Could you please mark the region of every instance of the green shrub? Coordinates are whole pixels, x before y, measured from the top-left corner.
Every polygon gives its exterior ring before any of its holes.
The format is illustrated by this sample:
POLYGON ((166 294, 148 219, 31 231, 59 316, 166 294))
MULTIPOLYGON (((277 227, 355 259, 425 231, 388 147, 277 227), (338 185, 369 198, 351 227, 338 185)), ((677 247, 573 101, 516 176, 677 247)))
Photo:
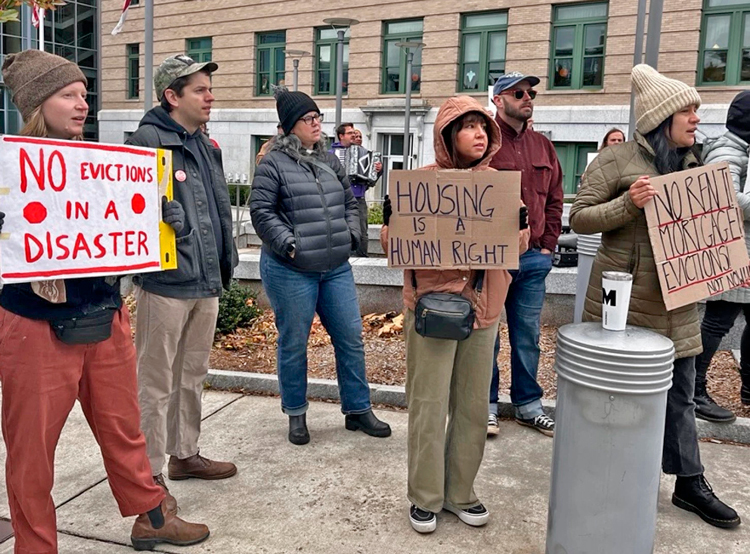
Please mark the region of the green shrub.
POLYGON ((257 306, 257 292, 248 288, 241 286, 237 280, 233 280, 229 290, 224 292, 220 299, 217 321, 217 331, 224 334, 231 333, 240 327, 246 327, 262 314, 262 310, 257 306))
POLYGON ((382 204, 378 203, 369 207, 368 218, 368 224, 383 224, 383 211, 382 204))

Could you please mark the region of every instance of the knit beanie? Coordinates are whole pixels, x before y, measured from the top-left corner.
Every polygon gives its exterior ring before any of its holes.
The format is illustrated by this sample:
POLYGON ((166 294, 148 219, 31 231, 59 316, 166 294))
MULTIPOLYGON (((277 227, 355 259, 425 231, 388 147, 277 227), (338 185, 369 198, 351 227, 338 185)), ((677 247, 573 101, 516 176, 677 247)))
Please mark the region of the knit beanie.
POLYGON ((28 122, 33 111, 47 99, 62 88, 79 81, 87 85, 87 79, 79 67, 65 58, 39 50, 26 50, 19 53, 7 55, 1 69, 4 81, 12 91, 13 101, 21 112, 24 121, 28 122))
POLYGON ((750 91, 742 91, 735 97, 730 105, 727 116, 726 125, 727 129, 750 144, 750 91))
POLYGON ((636 130, 644 135, 658 127, 661 123, 672 115, 691 105, 701 106, 701 99, 696 89, 680 81, 665 77, 650 66, 645 64, 640 64, 633 67, 631 75, 632 81, 635 91, 635 104, 636 130))
POLYGON ((289 134, 296 123, 299 119, 309 112, 313 111, 319 113, 321 112, 314 100, 304 93, 296 91, 291 92, 284 89, 278 89, 275 93, 277 104, 276 106, 279 119, 285 135, 289 134))

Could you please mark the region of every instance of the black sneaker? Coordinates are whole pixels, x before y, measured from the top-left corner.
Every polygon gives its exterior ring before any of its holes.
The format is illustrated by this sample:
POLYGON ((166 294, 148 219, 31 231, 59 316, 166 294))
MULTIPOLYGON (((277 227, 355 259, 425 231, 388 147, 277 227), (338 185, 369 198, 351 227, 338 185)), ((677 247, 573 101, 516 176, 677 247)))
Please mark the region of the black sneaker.
POLYGON ((711 397, 706 389, 705 384, 696 383, 696 387, 694 397, 694 401, 696 406, 695 413, 696 417, 707 421, 719 423, 732 423, 737 419, 733 412, 718 405, 711 397))
POLYGON ((471 526, 477 527, 485 525, 489 519, 489 512, 482 504, 466 509, 460 509, 446 503, 443 507, 443 509, 456 515, 463 522, 471 526))
POLYGON ((737 527, 742 522, 736 511, 718 499, 703 474, 692 477, 677 477, 671 503, 680 508, 695 513, 706 522, 714 526, 727 529, 737 527))
POLYGON ((537 430, 541 433, 552 438, 554 435, 555 421, 544 413, 533 418, 525 419, 516 417, 515 421, 519 424, 525 426, 530 427, 537 430))
POLYGON ((414 505, 411 505, 410 512, 410 522, 413 529, 418 532, 424 534, 433 532, 436 528, 437 517, 435 513, 423 510, 414 505))

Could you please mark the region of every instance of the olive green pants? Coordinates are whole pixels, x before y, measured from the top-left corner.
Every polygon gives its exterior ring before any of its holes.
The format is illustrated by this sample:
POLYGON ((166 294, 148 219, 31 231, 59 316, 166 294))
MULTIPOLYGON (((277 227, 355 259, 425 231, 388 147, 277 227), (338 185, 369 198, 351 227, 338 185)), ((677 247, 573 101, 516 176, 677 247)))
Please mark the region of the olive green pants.
POLYGON ((459 341, 421 337, 414 328, 414 312, 407 309, 404 323, 407 371, 406 390, 409 413, 408 430, 408 497, 411 503, 424 510, 437 513, 443 509, 444 502, 462 510, 479 504, 473 485, 483 457, 487 427, 486 399, 490 386, 494 345, 498 330, 498 322, 486 329, 475 329, 466 340, 459 341))

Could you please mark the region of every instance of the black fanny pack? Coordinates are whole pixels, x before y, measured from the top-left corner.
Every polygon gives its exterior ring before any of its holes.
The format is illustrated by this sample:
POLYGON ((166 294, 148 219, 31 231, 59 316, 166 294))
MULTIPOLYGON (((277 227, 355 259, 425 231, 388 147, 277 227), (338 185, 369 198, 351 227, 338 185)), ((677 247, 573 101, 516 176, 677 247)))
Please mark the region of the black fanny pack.
MULTIPOLYGON (((415 309, 415 328, 418 334, 424 337, 457 340, 463 340, 469 337, 472 331, 475 320, 475 310, 470 300, 460 295, 447 293, 428 293, 418 298, 415 309)), ((477 297, 481 294, 484 276, 484 269, 477 273, 477 279, 474 287, 477 297)), ((415 270, 412 270, 412 282, 416 296, 417 287, 415 270)))
POLYGON ((106 309, 75 318, 49 321, 55 334, 60 341, 66 344, 74 345, 81 344, 91 344, 105 341, 111 337, 113 319, 117 310, 113 308, 106 308, 106 309))

